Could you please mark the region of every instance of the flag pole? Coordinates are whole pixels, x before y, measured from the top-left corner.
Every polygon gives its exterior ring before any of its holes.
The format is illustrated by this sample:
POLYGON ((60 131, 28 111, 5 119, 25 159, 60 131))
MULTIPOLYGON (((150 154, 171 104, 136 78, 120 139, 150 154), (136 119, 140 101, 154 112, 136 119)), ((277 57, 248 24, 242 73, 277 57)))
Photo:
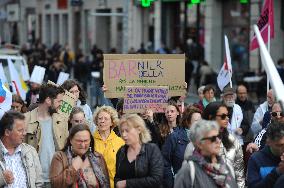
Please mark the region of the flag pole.
MULTIPOLYGON (((268 24, 268 44, 267 42, 268 46, 267 44, 268 48, 268 52, 270 55, 270 24, 268 24)), ((267 73, 267 93, 269 90, 269 77, 267 73)))

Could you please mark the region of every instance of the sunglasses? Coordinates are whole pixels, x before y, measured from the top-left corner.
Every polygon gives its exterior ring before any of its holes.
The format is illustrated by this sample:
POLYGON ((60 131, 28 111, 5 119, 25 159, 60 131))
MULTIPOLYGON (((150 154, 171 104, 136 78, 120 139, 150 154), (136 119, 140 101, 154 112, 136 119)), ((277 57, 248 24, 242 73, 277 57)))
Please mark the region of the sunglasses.
POLYGON ((221 120, 226 120, 224 119, 229 118, 229 115, 227 114, 223 114, 219 115, 215 115, 221 118, 221 120))
POLYGON ((273 112, 272 111, 271 116, 275 117, 279 116, 283 117, 284 115, 282 112, 273 112))
POLYGON ((212 141, 212 143, 217 141, 217 137, 220 141, 220 134, 217 134, 219 135, 208 137, 203 138, 200 140, 209 140, 211 143, 212 141))

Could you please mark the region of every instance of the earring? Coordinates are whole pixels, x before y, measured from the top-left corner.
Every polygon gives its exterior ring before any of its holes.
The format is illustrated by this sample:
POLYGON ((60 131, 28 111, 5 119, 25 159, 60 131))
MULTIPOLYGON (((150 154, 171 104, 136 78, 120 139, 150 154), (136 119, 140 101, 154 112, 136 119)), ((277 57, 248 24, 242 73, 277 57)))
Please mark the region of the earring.
POLYGON ((93 153, 92 152, 92 148, 90 147, 89 147, 89 152, 93 153))

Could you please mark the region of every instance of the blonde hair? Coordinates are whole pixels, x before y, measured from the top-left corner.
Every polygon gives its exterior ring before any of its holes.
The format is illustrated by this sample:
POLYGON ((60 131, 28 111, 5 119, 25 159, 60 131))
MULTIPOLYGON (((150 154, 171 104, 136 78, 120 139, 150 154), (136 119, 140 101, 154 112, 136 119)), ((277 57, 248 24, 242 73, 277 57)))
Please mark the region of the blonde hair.
POLYGON ((139 138, 142 143, 146 143, 150 141, 151 141, 151 137, 150 132, 146 127, 144 120, 139 116, 136 114, 126 114, 124 115, 123 115, 119 123, 119 129, 121 132, 121 127, 123 124, 127 124, 127 126, 140 130, 139 138))
POLYGON ((93 115, 93 121, 94 121, 96 125, 98 120, 98 116, 101 112, 105 112, 109 114, 111 118, 112 124, 111 129, 112 129, 117 126, 119 122, 118 115, 117 111, 113 108, 110 106, 100 106, 102 107, 97 107, 93 115))

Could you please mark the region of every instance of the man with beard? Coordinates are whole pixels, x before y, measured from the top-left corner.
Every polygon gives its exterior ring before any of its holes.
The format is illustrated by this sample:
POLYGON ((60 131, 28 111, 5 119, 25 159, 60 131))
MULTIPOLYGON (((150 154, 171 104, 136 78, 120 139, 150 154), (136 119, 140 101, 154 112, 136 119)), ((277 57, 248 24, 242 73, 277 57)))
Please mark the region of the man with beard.
POLYGON ((236 104, 237 104, 241 107, 243 114, 243 120, 241 126, 242 130, 243 128, 243 133, 245 145, 249 143, 253 140, 253 134, 250 128, 253 118, 254 112, 255 114, 255 109, 254 105, 252 101, 248 99, 248 94, 247 87, 243 84, 239 84, 237 87, 236 91, 237 95, 236 104))
POLYGON ((283 122, 277 121, 273 121, 269 126, 266 133, 267 137, 266 142, 266 146, 261 150, 253 154, 250 158, 248 162, 248 167, 247 180, 248 188, 260 188, 275 187, 280 188, 278 187, 283 187, 284 171, 284 126, 283 122))
POLYGON ((244 144, 242 136, 243 132, 244 132, 242 126, 241 128, 241 124, 243 119, 243 114, 241 108, 238 104, 235 103, 236 97, 236 95, 233 89, 234 88, 229 87, 225 87, 222 94, 223 103, 227 106, 229 114, 229 120, 228 131, 238 139, 241 145, 243 145, 244 144))
POLYGON ((40 89, 39 94, 39 103, 38 107, 31 111, 25 114, 26 118, 27 129, 26 142, 33 146, 37 149, 39 155, 43 173, 43 178, 45 183, 45 187, 50 187, 49 178, 49 169, 52 158, 55 151, 61 150, 63 147, 68 135, 68 120, 57 113, 61 105, 64 94, 64 89, 50 84, 43 84, 40 89))

